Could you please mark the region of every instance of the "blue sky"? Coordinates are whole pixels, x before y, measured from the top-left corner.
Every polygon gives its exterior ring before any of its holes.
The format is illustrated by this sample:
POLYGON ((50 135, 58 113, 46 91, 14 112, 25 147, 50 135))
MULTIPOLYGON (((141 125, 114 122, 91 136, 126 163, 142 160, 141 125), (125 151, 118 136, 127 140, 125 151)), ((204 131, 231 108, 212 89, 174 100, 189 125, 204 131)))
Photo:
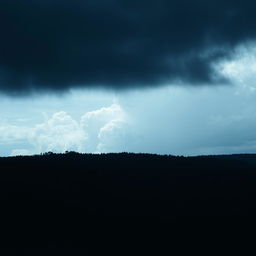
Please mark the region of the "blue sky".
POLYGON ((0 109, 0 156, 37 154, 49 151, 62 152, 69 150, 98 153, 105 152, 142 152, 163 154, 184 155, 219 154, 251 152, 256 152, 256 93, 255 76, 256 66, 255 47, 251 45, 237 48, 232 58, 217 64, 215 69, 230 79, 231 84, 217 84, 213 86, 179 86, 172 84, 149 89, 142 88, 122 91, 93 89, 72 89, 61 94, 53 93, 36 94, 22 97, 12 97, 1 94, 0 109))

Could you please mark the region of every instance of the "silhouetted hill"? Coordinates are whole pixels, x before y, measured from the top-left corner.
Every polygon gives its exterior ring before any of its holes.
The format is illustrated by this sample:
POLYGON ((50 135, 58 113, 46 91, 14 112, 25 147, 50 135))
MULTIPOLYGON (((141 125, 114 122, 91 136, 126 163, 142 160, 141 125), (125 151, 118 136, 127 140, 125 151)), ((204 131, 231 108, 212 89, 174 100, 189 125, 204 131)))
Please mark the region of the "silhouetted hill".
MULTIPOLYGON (((2 223, 1 231, 4 236, 2 242, 4 247, 29 248, 26 255, 41 255, 38 251, 34 252, 32 248, 50 248, 52 253, 57 252, 62 248, 62 252, 71 255, 83 255, 81 250, 97 252, 103 252, 108 248, 121 248, 127 250, 134 248, 134 239, 140 245, 147 241, 158 240, 164 241, 167 237, 164 233, 176 228, 181 219, 199 219, 208 222, 218 219, 222 221, 226 219, 235 221, 239 217, 255 219, 256 213, 256 154, 190 157, 182 157, 124 153, 116 154, 81 154, 70 152, 65 154, 56 154, 48 153, 43 155, 33 156, 0 158, 0 191, 2 223)), ((48 253, 43 255, 52 255, 48 253)))

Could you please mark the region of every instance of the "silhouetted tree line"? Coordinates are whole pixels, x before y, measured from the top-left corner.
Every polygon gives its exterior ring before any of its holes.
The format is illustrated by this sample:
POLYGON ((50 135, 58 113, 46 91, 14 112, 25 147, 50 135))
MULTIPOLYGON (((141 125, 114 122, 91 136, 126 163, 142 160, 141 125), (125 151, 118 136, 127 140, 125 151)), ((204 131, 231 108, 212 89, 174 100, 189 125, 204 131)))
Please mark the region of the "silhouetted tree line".
POLYGON ((46 248, 64 248, 63 253, 69 248, 72 255, 80 254, 82 249, 103 252, 105 247, 125 248, 122 240, 122 236, 128 243, 129 237, 138 238, 141 244, 154 236, 154 241, 165 239, 163 223, 176 223, 182 218, 198 218, 210 221, 213 217, 233 219, 239 217, 254 218, 256 214, 255 208, 256 188, 256 155, 235 155, 188 157, 177 156, 124 153, 116 154, 81 154, 74 152, 67 152, 63 154, 56 154, 49 152, 39 155, 10 157, 0 158, 0 200, 1 206, 3 242, 7 247, 46 248), (77 252, 71 249, 77 248, 77 252), (116 232, 113 237, 112 231, 116 232))

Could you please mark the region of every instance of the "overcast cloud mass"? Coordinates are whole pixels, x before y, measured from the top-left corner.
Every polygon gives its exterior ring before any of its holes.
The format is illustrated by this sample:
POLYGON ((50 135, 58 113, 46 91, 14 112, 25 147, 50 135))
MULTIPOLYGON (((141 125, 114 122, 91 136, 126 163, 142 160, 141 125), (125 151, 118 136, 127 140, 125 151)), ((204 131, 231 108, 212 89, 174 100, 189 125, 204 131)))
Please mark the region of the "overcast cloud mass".
POLYGON ((217 0, 213 1, 197 0, 139 0, 105 0, 0 0, 0 29, 1 33, 0 48, 0 91, 8 94, 23 95, 31 91, 47 90, 54 91, 62 91, 68 88, 79 87, 101 87, 118 89, 183 83, 189 85, 212 84, 228 82, 215 68, 215 64, 231 57, 236 46, 255 40, 256 32, 255 28, 256 20, 255 10, 256 4, 254 0, 217 0))

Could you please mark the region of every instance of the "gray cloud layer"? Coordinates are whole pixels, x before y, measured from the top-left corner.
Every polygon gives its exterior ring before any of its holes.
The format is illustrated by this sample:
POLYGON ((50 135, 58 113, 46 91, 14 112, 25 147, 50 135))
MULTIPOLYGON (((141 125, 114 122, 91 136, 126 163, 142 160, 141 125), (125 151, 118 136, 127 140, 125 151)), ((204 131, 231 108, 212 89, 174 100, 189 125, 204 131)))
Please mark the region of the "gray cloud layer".
POLYGON ((59 91, 75 86, 115 88, 118 89, 135 87, 154 86, 173 81, 178 81, 191 84, 212 84, 223 79, 220 75, 216 75, 212 66, 217 61, 224 57, 228 57, 234 47, 249 40, 255 39, 256 33, 255 27, 256 21, 256 2, 252 0, 217 0, 213 1, 199 0, 139 0, 71 0, 0 0, 0 29, 1 33, 0 48, 0 91, 7 93, 25 93, 32 89, 54 90, 59 91))

